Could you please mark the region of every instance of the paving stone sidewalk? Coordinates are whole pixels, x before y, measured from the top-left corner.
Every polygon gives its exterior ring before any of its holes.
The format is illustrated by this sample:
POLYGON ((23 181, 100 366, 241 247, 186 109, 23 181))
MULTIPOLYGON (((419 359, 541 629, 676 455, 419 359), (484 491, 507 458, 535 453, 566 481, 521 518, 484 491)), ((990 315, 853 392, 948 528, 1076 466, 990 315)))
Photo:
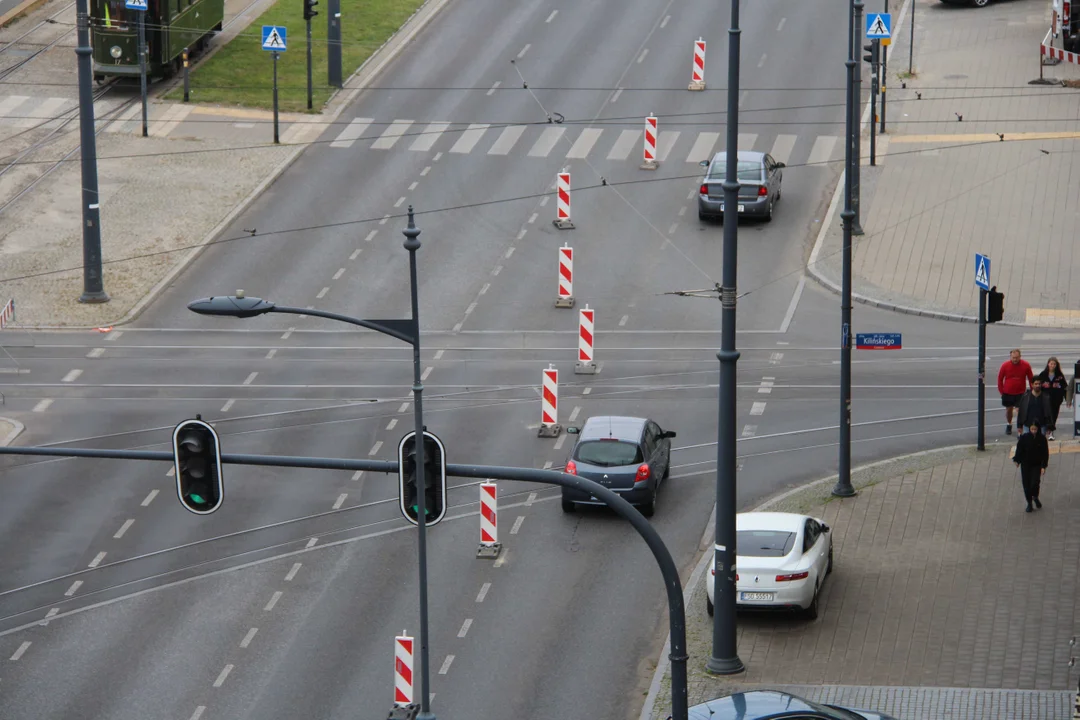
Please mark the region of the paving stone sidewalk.
MULTIPOLYGON (((869 167, 864 136, 861 221, 865 234, 854 241, 853 292, 884 305, 975 319, 979 297, 974 282, 974 253, 992 257, 991 280, 1005 294, 1006 320, 1044 326, 1080 327, 1080 254, 1073 251, 1080 217, 1080 92, 1076 88, 1028 84, 1039 76, 1039 46, 1050 25, 1050 4, 1032 0, 997 1, 982 9, 933 0, 914 0, 916 78, 900 79, 908 67, 910 9, 888 55, 887 134, 880 139, 878 167, 869 167)), ((838 287, 841 278, 841 202, 811 270, 838 287)), ((1061 64, 1042 69, 1046 78, 1080 80, 1080 65, 1061 64)), ((869 69, 864 63, 864 90, 869 84, 869 69)))
MULTIPOLYGON (((712 677, 703 668, 711 650, 711 623, 705 612, 705 587, 701 582, 687 592, 690 705, 743 689, 786 687, 796 694, 888 712, 901 720, 986 720, 1057 720, 1070 717, 1080 668, 1069 669, 1070 638, 1080 633, 1080 526, 1075 521, 1080 503, 1080 444, 1057 441, 1042 488, 1043 509, 1027 514, 1017 472, 1004 447, 981 453, 965 448, 930 455, 900 466, 886 465, 852 478, 860 493, 852 499, 832 499, 828 482, 784 498, 769 510, 802 512, 821 517, 834 531, 835 569, 823 587, 821 616, 816 620, 741 613, 738 620, 738 652, 748 671, 733 677, 712 677)), ((660 720, 671 711, 667 676, 651 717, 660 720)))

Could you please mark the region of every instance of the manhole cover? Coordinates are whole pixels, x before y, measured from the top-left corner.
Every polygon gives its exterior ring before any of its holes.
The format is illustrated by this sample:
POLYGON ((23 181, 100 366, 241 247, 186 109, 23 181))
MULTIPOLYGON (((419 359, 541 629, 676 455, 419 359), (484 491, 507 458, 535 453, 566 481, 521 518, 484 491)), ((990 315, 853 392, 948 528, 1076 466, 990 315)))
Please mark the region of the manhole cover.
POLYGON ((967 79, 969 76, 962 74, 951 74, 943 76, 944 79, 955 80, 963 79, 967 79))

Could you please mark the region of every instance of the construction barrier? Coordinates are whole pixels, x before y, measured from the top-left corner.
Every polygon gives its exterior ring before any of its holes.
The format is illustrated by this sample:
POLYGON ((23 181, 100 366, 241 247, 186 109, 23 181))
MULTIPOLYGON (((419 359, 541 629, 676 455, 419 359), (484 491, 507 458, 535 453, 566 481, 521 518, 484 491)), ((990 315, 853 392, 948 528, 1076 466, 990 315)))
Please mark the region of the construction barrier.
POLYGON ((556 191, 557 189, 557 218, 552 222, 558 229, 572 229, 574 226, 571 220, 571 204, 570 200, 571 180, 570 172, 559 172, 557 176, 556 191))
POLYGON ((14 299, 10 299, 0 310, 0 329, 2 329, 10 322, 14 320, 15 314, 14 299))
POLYGON ((640 169, 646 169, 655 170, 658 166, 656 151, 657 141, 657 126, 658 122, 657 117, 651 115, 646 118, 644 133, 644 161, 640 169))
POLYGON ((705 89, 704 68, 706 48, 706 42, 701 38, 694 43, 694 56, 692 72, 692 80, 687 88, 692 91, 701 91, 705 89))
POLYGON ((542 416, 541 425, 538 433, 539 437, 557 437, 561 431, 557 418, 558 392, 558 372, 553 365, 543 371, 541 394, 542 406, 542 416))
POLYGON ((595 310, 591 309, 586 305, 584 309, 580 310, 579 319, 579 333, 578 358, 575 368, 575 374, 594 374, 598 371, 594 359, 594 332, 595 310))
POLYGON ((497 520, 497 488, 495 482, 485 482, 480 484, 480 525, 481 532, 480 545, 477 552, 477 557, 496 557, 502 547, 498 541, 497 520))
POLYGON ((558 293, 555 306, 568 308, 573 307, 575 300, 573 296, 573 249, 564 243, 563 247, 559 248, 558 281, 558 293))
POLYGON ((403 635, 395 637, 395 649, 394 704, 399 706, 412 704, 413 698, 413 638, 406 635, 403 629, 403 635))

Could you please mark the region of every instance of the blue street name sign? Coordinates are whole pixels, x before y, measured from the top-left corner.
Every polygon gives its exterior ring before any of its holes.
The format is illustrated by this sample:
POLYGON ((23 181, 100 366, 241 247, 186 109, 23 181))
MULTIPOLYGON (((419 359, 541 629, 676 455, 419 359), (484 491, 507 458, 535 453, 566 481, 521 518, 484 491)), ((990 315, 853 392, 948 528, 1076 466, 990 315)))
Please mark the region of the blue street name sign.
POLYGON ((975 283, 979 288, 989 291, 991 286, 990 283, 990 258, 986 256, 976 253, 975 256, 975 283))
POLYGON ((891 14, 887 13, 868 13, 866 16, 866 39, 891 39, 891 14))
POLYGON ((856 333, 856 348, 862 350, 897 350, 902 349, 901 333, 856 333))
POLYGON ((262 49, 273 52, 282 52, 286 51, 287 45, 287 32, 285 26, 262 26, 262 49))

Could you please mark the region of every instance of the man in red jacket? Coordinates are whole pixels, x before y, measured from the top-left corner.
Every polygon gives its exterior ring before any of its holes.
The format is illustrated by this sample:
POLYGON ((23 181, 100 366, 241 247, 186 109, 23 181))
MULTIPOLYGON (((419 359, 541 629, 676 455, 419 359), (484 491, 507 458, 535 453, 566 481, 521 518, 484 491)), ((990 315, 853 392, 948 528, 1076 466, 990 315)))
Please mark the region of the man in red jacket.
POLYGON ((1006 415, 1006 433, 1011 435, 1014 408, 1018 407, 1023 396, 1034 378, 1031 366, 1027 361, 1021 359, 1021 353, 1019 349, 1013 349, 1010 353, 1010 358, 1002 364, 999 370, 997 383, 1006 415))

